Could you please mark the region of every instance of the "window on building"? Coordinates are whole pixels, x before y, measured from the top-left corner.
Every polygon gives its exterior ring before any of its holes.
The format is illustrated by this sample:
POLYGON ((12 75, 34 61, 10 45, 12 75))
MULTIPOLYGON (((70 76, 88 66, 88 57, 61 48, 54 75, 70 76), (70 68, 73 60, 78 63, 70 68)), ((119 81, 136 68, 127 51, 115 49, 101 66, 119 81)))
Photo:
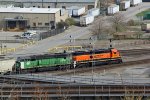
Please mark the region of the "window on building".
POLYGON ((66 6, 62 6, 62 8, 66 9, 66 6))
POLYGON ((36 23, 34 21, 33 23, 33 27, 36 27, 36 23))
POLYGON ((94 8, 94 5, 88 5, 88 10, 94 8))
POLYGON ((54 21, 50 21, 51 26, 54 26, 55 22, 54 21))
POLYGON ((43 24, 40 22, 37 24, 40 26, 43 24))
POLYGON ((50 8, 50 6, 47 7, 50 8))
POLYGON ((45 23, 45 26, 49 26, 49 23, 45 23))

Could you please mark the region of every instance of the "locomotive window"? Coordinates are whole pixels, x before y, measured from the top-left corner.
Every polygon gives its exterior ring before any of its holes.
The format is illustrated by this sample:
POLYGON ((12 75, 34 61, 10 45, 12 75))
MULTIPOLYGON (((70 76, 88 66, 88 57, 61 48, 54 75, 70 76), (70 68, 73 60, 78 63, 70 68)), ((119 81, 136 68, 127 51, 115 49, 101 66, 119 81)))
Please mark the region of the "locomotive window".
POLYGON ((31 59, 31 61, 35 61, 37 59, 31 59))
POLYGON ((111 51, 107 49, 100 49, 92 51, 92 53, 96 54, 103 53, 109 53, 111 51))
POLYGON ((16 67, 20 67, 20 62, 16 62, 16 67))
POLYGON ((72 54, 77 56, 78 55, 86 55, 91 53, 89 52, 76 52, 74 53, 72 54))

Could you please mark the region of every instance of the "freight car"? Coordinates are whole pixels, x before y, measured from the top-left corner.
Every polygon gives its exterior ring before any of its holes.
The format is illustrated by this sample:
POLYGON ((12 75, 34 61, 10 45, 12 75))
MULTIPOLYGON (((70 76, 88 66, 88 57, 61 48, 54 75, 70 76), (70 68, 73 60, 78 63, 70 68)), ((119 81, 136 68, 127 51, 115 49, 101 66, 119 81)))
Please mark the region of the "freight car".
POLYGON ((117 63, 121 63, 122 61, 120 54, 118 50, 113 48, 109 48, 111 49, 100 49, 96 50, 82 51, 78 51, 71 53, 61 53, 53 54, 35 55, 27 57, 19 57, 16 61, 12 69, 14 73, 15 72, 32 72, 48 70, 54 70, 67 69, 65 68, 69 69, 81 67, 88 67, 100 65, 107 64, 117 63))

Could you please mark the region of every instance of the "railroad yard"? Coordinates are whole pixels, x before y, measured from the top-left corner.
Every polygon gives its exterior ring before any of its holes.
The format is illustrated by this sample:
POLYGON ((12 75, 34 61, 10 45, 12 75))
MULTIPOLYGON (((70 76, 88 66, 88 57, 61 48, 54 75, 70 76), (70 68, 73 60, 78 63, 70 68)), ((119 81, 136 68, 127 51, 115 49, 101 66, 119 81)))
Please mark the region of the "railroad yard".
POLYGON ((73 100, 77 100, 79 95, 80 97, 84 96, 84 98, 80 98, 81 100, 90 98, 89 100, 93 99, 95 100, 100 99, 105 100, 109 96, 114 100, 120 100, 120 98, 124 98, 124 96, 129 96, 127 97, 135 96, 139 98, 144 98, 149 99, 146 97, 149 97, 150 93, 150 89, 149 85, 150 81, 150 75, 149 71, 150 71, 149 53, 149 48, 145 49, 146 48, 142 49, 120 50, 124 63, 120 64, 108 65, 104 65, 100 67, 96 66, 93 66, 89 68, 82 68, 69 70, 67 69, 55 71, 32 73, 16 75, 1 75, 1 97, 4 98, 9 96, 13 98, 38 98, 43 98, 63 99, 65 98, 73 100), (97 97, 92 97, 95 96, 97 97))
MULTIPOLYGON (((0 87, 0 99, 3 100, 150 100, 150 39, 144 37, 150 37, 150 33, 144 34, 142 39, 136 38, 138 39, 107 39, 97 40, 94 36, 90 34, 90 30, 93 25, 90 25, 86 27, 72 26, 64 32, 48 38, 39 40, 35 39, 25 39, 17 38, 24 32, 8 32, 0 31, 0 38, 1 42, 0 47, 0 87), (43 54, 50 54, 50 57, 61 57, 66 60, 68 56, 64 55, 69 53, 70 61, 70 66, 74 67, 69 67, 65 64, 63 68, 60 64, 55 66, 60 68, 56 70, 48 70, 44 71, 34 67, 34 71, 26 70, 25 67, 29 68, 33 66, 29 66, 32 61, 39 60, 38 66, 42 60, 40 62, 40 56, 44 59, 43 54), (87 62, 78 63, 83 65, 81 66, 77 66, 77 62, 73 62, 78 59, 73 58, 73 56, 78 56, 82 53, 87 55, 89 55, 88 63, 84 65, 87 62), (102 57, 106 55, 107 60, 103 59, 105 64, 96 65, 97 61, 102 62, 96 59, 96 53, 102 57), (30 63, 24 64, 25 60, 30 61, 30 63), (100 48, 102 50, 95 51, 100 48), (76 50, 80 50, 79 52, 75 52, 76 50), (33 56, 30 58, 31 54, 33 56), (112 47, 116 49, 112 49, 112 47)), ((132 9, 129 8, 126 12, 121 12, 119 13, 127 14, 126 19, 127 20, 134 18, 136 13, 140 12, 150 7, 148 4, 144 3, 140 4, 132 9)), ((108 16, 103 18, 106 20, 112 16, 108 16)), ((44 56, 49 57, 49 55, 44 55, 44 56)), ((95 22, 99 20, 98 17, 95 22)), ((48 63, 46 62, 42 61, 46 64, 48 63)), ((53 67, 49 65, 48 67, 53 67)))
MULTIPOLYGON (((32 73, 15 75, 14 74, 10 75, 0 75, 1 92, 0 94, 2 99, 7 99, 8 97, 20 100, 25 98, 32 99, 32 98, 37 99, 44 99, 49 100, 50 98, 56 100, 54 99, 58 99, 65 100, 63 99, 80 100, 109 100, 107 99, 118 100, 123 99, 127 97, 131 99, 132 97, 141 98, 145 99, 145 100, 149 99, 150 93, 150 84, 149 86, 150 80, 150 61, 149 63, 150 58, 150 54, 149 41, 140 41, 136 40, 136 41, 125 42, 121 44, 119 42, 115 41, 112 42, 115 47, 119 49, 123 60, 122 64, 107 65, 99 66, 93 66, 88 68, 84 68, 72 69, 71 70, 65 69, 56 71, 52 71, 32 73)), ((94 48, 99 48, 103 46, 105 48, 109 47, 109 41, 97 43, 95 42, 94 48)), ((12 64, 14 62, 12 59, 12 64)), ((8 65, 6 60, 6 65, 8 65)), ((3 65, 3 63, 0 64, 3 65)))

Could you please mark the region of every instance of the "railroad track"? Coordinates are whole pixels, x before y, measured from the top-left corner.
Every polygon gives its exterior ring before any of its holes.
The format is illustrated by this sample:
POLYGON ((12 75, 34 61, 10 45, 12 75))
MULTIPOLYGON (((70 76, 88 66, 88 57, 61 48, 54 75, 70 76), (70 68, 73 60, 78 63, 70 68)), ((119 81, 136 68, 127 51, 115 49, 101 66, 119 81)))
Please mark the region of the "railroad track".
MULTIPOLYGON (((50 71, 44 72, 37 72, 40 73, 54 73, 55 74, 56 73, 58 75, 66 75, 70 73, 70 74, 73 73, 74 73, 74 71, 77 73, 90 72, 91 70, 98 71, 102 71, 114 68, 118 68, 122 66, 123 67, 131 65, 139 64, 143 64, 141 63, 144 62, 143 65, 146 61, 147 64, 149 61, 145 59, 146 60, 142 60, 134 61, 125 62, 122 64, 108 65, 99 66, 90 68, 83 68, 75 69, 67 71, 62 71, 64 72, 60 71, 52 71, 48 72, 50 71)), ((121 56, 132 56, 139 55, 137 56, 142 55, 149 55, 150 53, 150 49, 132 49, 130 50, 119 50, 121 54, 121 56)))
POLYGON ((100 66, 96 66, 85 68, 80 68, 74 69, 67 71, 62 71, 52 72, 53 74, 58 75, 73 75, 75 72, 75 74, 88 73, 90 72, 91 74, 91 71, 96 72, 103 72, 105 70, 106 71, 111 69, 120 68, 121 68, 134 65, 146 64, 150 64, 150 58, 148 59, 146 59, 134 61, 125 62, 120 64, 105 65, 100 66))
POLYGON ((5 84, 2 86, 0 86, 1 87, 1 91, 0 94, 1 98, 4 98, 11 97, 11 99, 14 98, 38 98, 38 96, 41 100, 41 97, 74 97, 79 96, 77 97, 88 96, 86 97, 95 96, 120 96, 143 96, 150 96, 150 85, 146 84, 136 84, 116 85, 91 85, 73 84, 64 84, 66 85, 60 84, 23 84, 25 85, 20 84, 16 85, 5 84))
MULTIPOLYGON (((74 74, 74 72, 77 74, 83 73, 87 73, 92 71, 93 70, 95 72, 103 72, 104 70, 108 70, 118 68, 125 67, 133 65, 143 64, 147 64, 150 63, 150 61, 149 63, 150 59, 145 59, 143 60, 132 61, 126 62, 121 63, 123 64, 118 64, 106 65, 98 66, 82 68, 75 69, 64 71, 66 70, 62 71, 57 71, 45 72, 47 73, 51 73, 55 75, 69 75, 74 74)), ((119 50, 121 54, 121 56, 135 56, 139 55, 137 56, 144 55, 149 55, 150 53, 150 49, 132 49, 130 50, 119 50)))
POLYGON ((133 49, 129 50, 119 50, 121 54, 121 56, 127 56, 140 55, 150 54, 150 49, 133 49))

